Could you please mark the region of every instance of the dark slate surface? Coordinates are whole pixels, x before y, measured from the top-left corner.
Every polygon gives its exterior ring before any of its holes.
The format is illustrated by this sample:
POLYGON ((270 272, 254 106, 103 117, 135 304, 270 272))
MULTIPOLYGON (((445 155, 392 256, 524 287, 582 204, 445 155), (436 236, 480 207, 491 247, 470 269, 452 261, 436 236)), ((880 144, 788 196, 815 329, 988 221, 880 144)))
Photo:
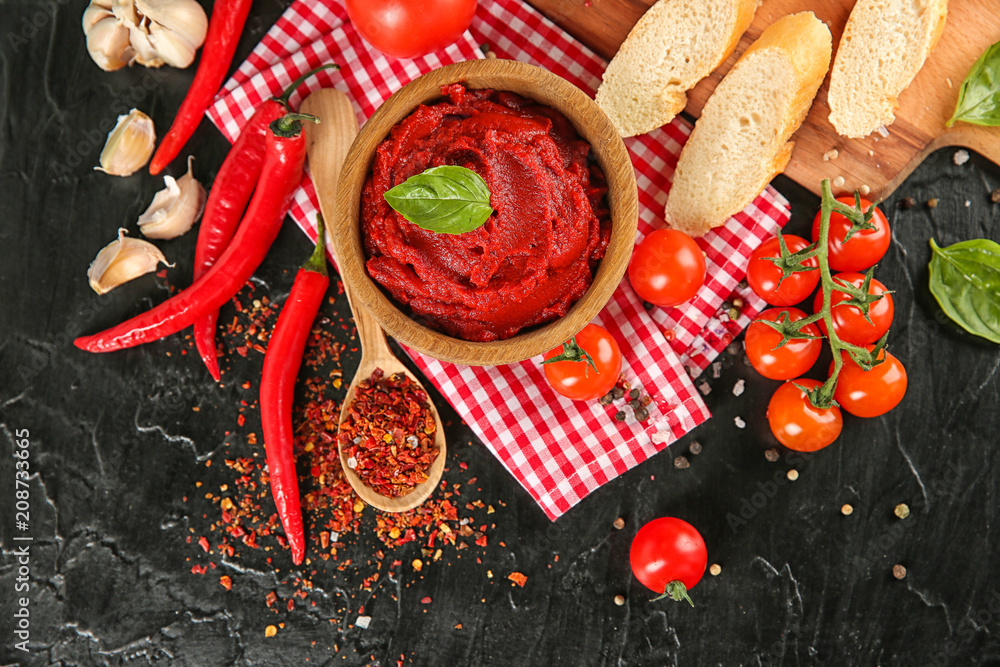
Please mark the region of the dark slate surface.
MULTIPOLYGON (((947 244, 972 237, 1000 238, 1000 209, 989 193, 1000 186, 1000 169, 977 157, 957 167, 951 149, 932 154, 887 203, 895 240, 877 275, 897 293, 892 349, 908 367, 911 391, 896 412, 875 420, 848 419, 840 441, 819 454, 766 461, 763 450, 774 445, 763 414, 774 383, 757 377, 738 354, 723 356, 724 371, 706 399, 715 417, 672 448, 604 487, 553 525, 436 395, 448 425, 450 483, 478 477, 474 496, 497 507, 487 549, 450 550, 418 574, 404 564, 366 593, 361 582, 375 571, 371 515, 341 554, 356 564, 340 572, 332 562, 311 566, 312 592, 291 611, 267 609, 264 595, 277 590, 283 604, 297 586, 286 552, 247 552, 203 576, 190 573, 191 564, 209 562, 187 536, 206 533, 204 489, 227 478, 221 466, 227 431, 234 428, 245 381, 259 378, 260 356, 236 357, 224 388, 214 384, 181 336, 115 355, 88 355, 73 348, 70 340, 139 313, 189 281, 195 234, 161 244, 176 266, 164 281, 148 276, 99 298, 87 287, 86 266, 121 224, 135 233, 134 219, 161 184, 146 173, 120 180, 93 171, 109 120, 136 105, 165 130, 194 72, 132 70, 102 74, 87 57, 79 24, 84 2, 0 0, 2 75, 0 110, 0 473, 3 500, 0 515, 0 662, 6 664, 363 665, 636 665, 1000 665, 1000 538, 997 438, 1000 422, 999 348, 965 334, 943 319, 927 288, 928 238, 947 244), (629 576, 628 541, 642 523, 662 514, 683 517, 699 527, 723 573, 707 577, 693 590, 697 608, 658 602, 629 576), (22 428, 30 437, 30 527, 18 531, 14 514, 14 440, 22 428), (30 654, 14 650, 15 600, 30 597, 30 654), (15 549, 30 543, 29 593, 15 593, 19 573, 15 549), (695 438, 705 447, 686 470, 672 464, 695 438), (913 515, 901 522, 891 513, 897 502, 909 502, 913 515), (515 570, 528 576, 525 588, 512 587, 505 577, 515 570), (368 630, 354 626, 361 605, 372 619, 368 630), (890 575, 896 562, 909 570, 902 582, 890 575), (217 584, 220 572, 233 577, 230 593, 217 584), (266 625, 284 623, 276 638, 265 638, 266 625), (907 195, 919 203, 905 212, 896 206, 907 195), (737 379, 747 380, 742 397, 730 393, 737 379), (624 531, 611 528, 617 516, 627 519, 624 531), (794 483, 783 476, 792 467, 801 473, 794 483), (839 514, 842 503, 854 505, 853 516, 839 514), (922 204, 933 196, 941 201, 933 211, 922 204)), ((257 275, 255 295, 282 301, 309 244, 289 223, 257 275)), ((191 143, 198 174, 210 181, 228 145, 206 121, 191 143)), ((258 0, 237 57, 241 60, 282 10, 284 2, 258 0)), ((778 182, 793 204, 792 229, 805 229, 818 202, 791 182, 778 182)), ((408 563, 421 553, 412 543, 386 556, 408 563)), ((345 355, 346 375, 352 372, 357 355, 345 355)), ((335 318, 343 299, 324 312, 335 318)))

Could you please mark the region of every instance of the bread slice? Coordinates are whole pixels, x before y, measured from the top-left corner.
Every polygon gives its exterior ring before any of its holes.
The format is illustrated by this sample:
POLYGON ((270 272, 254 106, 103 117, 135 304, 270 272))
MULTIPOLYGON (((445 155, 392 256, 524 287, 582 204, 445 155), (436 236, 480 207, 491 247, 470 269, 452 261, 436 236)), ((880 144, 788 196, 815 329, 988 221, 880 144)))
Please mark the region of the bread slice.
POLYGON ((760 0, 659 0, 640 19, 632 29, 606 70, 596 96, 597 103, 606 112, 621 136, 628 137, 651 131, 671 121, 687 104, 686 92, 720 65, 732 52, 753 18, 760 0))
POLYGON ((947 13, 947 0, 858 0, 850 15, 841 38, 831 76, 828 100, 831 111, 829 119, 839 134, 851 138, 865 137, 883 125, 887 126, 895 120, 894 111, 898 106, 897 98, 910 84, 943 32, 947 13))
POLYGON ((775 175, 784 170, 794 145, 788 140, 803 122, 829 66, 832 48, 832 36, 826 25, 810 11, 783 17, 767 28, 742 56, 712 94, 681 153, 667 201, 665 215, 668 224, 696 237, 723 223, 753 200, 775 175))

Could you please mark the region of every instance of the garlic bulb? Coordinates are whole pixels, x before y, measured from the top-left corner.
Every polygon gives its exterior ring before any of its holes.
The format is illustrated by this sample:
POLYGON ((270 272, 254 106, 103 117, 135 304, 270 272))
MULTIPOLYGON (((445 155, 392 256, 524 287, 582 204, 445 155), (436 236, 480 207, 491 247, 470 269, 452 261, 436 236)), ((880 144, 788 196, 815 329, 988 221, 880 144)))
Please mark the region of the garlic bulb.
POLYGON ((170 176, 164 176, 166 188, 156 193, 151 204, 138 220, 139 229, 145 237, 158 239, 171 239, 186 233, 203 212, 206 199, 205 188, 192 176, 191 165, 192 158, 189 157, 187 174, 176 180, 170 176))
POLYGON ((150 67, 158 67, 164 64, 186 69, 193 61, 197 50, 203 43, 207 34, 208 18, 197 0, 92 0, 83 15, 82 26, 87 39, 87 48, 93 60, 104 70, 113 71, 133 62, 150 67))
POLYGON ((100 166, 94 168, 113 175, 128 176, 144 166, 149 161, 155 146, 155 132, 153 122, 147 115, 136 109, 132 109, 127 116, 119 116, 116 126, 109 135, 100 157, 100 166))
POLYGON ((126 230, 120 227, 117 239, 106 246, 100 251, 88 269, 88 277, 91 287, 99 294, 104 294, 122 284, 147 273, 154 271, 160 262, 170 267, 161 251, 152 244, 143 240, 126 237, 126 230))

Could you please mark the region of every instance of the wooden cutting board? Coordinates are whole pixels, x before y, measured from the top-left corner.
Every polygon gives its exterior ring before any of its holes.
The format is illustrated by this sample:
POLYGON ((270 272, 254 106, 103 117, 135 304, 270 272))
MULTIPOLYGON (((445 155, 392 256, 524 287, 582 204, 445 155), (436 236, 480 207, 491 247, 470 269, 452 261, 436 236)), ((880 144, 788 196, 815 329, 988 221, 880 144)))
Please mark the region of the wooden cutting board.
MULTIPOLYGON (((889 128, 887 138, 875 133, 864 139, 847 139, 838 135, 828 119, 827 95, 829 75, 821 88, 806 121, 793 137, 795 148, 785 174, 817 194, 822 178, 845 179, 836 192, 848 192, 868 186, 872 197, 881 199, 891 193, 931 151, 947 146, 965 146, 1000 164, 1000 127, 989 128, 959 123, 948 129, 944 125, 953 112, 961 83, 972 64, 991 45, 1000 40, 1000 0, 951 0, 945 31, 919 74, 900 98, 895 122, 889 128)), ((531 4, 605 58, 611 58, 634 24, 655 0, 528 0, 531 4)), ((786 14, 810 10, 829 25, 834 38, 834 51, 855 0, 763 0, 752 24, 727 62, 690 92, 686 112, 697 117, 714 88, 739 57, 767 26, 786 14)))

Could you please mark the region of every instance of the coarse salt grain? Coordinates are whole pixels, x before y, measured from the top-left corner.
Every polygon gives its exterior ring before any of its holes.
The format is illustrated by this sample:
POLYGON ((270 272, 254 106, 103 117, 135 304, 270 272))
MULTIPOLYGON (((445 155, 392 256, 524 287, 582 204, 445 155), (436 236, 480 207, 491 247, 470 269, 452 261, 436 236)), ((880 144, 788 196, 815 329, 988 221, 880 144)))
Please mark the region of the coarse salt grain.
POLYGON ((955 152, 953 156, 953 161, 955 165, 962 165, 969 161, 970 155, 967 150, 962 149, 955 152))
POLYGON ((711 388, 707 382, 701 382, 698 386, 699 391, 705 396, 706 396, 711 392, 711 388))
POLYGON ((737 428, 743 429, 746 427, 746 423, 740 416, 736 416, 735 418, 734 416, 734 424, 735 424, 737 428))
POLYGON ((352 469, 356 469, 357 465, 357 459, 354 457, 350 457, 347 461, 348 467, 352 469))
POLYGON ((733 395, 738 397, 744 393, 745 389, 745 379, 739 379, 734 385, 732 391, 733 395))
POLYGON ((717 361, 712 363, 711 368, 711 374, 713 379, 718 379, 721 375, 722 367, 722 363, 717 361))
POLYGON ((372 620, 370 616, 359 616, 355 622, 356 627, 364 629, 368 628, 372 620))

